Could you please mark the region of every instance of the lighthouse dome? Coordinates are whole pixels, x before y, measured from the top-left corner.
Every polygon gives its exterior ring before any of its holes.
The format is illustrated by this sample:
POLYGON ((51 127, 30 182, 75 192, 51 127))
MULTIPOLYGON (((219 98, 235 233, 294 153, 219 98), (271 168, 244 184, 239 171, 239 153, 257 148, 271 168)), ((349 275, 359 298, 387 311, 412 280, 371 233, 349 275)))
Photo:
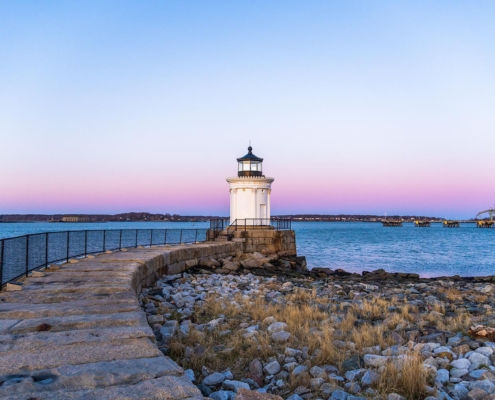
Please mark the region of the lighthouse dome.
POLYGON ((252 153, 252 148, 250 145, 248 148, 248 152, 244 157, 237 158, 238 164, 238 177, 263 177, 262 169, 262 165, 263 159, 258 157, 252 153))

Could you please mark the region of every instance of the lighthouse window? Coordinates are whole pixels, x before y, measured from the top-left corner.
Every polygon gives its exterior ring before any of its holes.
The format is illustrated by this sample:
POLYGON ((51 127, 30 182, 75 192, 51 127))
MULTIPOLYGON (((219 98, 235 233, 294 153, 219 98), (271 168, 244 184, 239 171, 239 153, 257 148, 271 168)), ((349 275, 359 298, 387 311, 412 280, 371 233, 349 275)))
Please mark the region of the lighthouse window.
POLYGON ((256 163, 252 163, 251 166, 251 170, 253 171, 257 171, 258 164, 256 163))
POLYGON ((243 164, 243 170, 245 171, 249 171, 250 169, 250 162, 248 161, 244 161, 243 164))

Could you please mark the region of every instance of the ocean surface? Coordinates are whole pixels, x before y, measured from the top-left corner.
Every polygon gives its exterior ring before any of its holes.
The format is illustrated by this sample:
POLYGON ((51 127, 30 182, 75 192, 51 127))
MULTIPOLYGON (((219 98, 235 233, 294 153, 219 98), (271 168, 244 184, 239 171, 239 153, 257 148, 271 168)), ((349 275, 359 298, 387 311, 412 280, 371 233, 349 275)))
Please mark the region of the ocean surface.
MULTIPOLYGON (((292 226, 296 233, 296 237, 298 254, 307 256, 308 267, 328 267, 332 269, 340 268, 352 272, 370 271, 381 268, 389 272, 403 272, 418 273, 424 277, 460 275, 461 276, 476 276, 495 275, 495 229, 477 229, 474 224, 462 224, 460 228, 443 228, 441 224, 434 224, 429 228, 417 228, 411 223, 405 223, 403 227, 393 228, 385 228, 380 223, 336 222, 293 222, 292 226)), ((10 237, 39 232, 92 229, 169 229, 192 228, 203 229, 209 227, 209 223, 149 222, 111 222, 101 223, 0 223, 0 238, 10 237)))

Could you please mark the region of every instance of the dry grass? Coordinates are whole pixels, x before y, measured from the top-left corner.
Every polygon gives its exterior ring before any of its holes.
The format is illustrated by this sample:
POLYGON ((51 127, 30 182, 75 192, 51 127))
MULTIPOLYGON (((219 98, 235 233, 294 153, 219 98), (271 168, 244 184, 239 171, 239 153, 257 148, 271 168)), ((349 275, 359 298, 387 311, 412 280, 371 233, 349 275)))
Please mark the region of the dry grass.
MULTIPOLYGON (((364 348, 379 345, 383 350, 395 343, 387 331, 394 330, 401 331, 400 327, 409 325, 432 325, 434 318, 419 313, 417 308, 376 298, 345 307, 340 304, 332 304, 330 308, 322 307, 323 299, 317 297, 316 290, 296 289, 285 297, 289 305, 269 303, 261 296, 247 300, 239 295, 234 302, 209 296, 200 309, 196 308, 193 320, 198 324, 206 323, 223 315, 226 321, 211 331, 198 332, 194 330, 187 338, 173 338, 169 345, 169 354, 185 368, 191 368, 199 375, 203 365, 218 372, 230 368, 236 380, 245 378, 250 361, 257 359, 263 361, 283 353, 286 347, 301 349, 307 347, 309 355, 315 355, 306 362, 307 367, 328 364, 339 366, 346 359, 355 354, 364 355, 364 348), (263 320, 272 315, 277 321, 286 323, 291 336, 288 342, 280 344, 271 341, 271 337, 264 329, 263 320), (254 338, 243 338, 244 330, 239 327, 242 323, 250 325, 258 324, 262 328, 254 338), (356 347, 335 346, 334 340, 354 343, 356 347), (229 351, 219 351, 217 346, 223 346, 229 351), (387 310, 392 306, 397 307, 393 313, 387 310), (220 334, 227 330, 231 330, 230 334, 220 334), (375 324, 376 319, 384 322, 375 324)), ((376 388, 380 394, 397 392, 409 399, 426 398, 425 387, 428 380, 419 355, 412 352, 402 365, 391 363, 386 365, 376 388)), ((470 314, 459 314, 454 317, 435 318, 437 328, 458 332, 466 332, 472 321, 470 314)), ((309 385, 309 375, 304 375, 296 379, 290 377, 286 389, 309 385)), ((453 288, 444 292, 446 296, 454 297, 458 294, 453 288)), ((438 312, 446 311, 438 307, 438 312)))
POLYGON ((438 292, 443 294, 447 300, 452 301, 458 301, 463 299, 462 295, 460 291, 454 288, 440 288, 439 287, 438 292))
POLYGON ((399 362, 390 362, 386 364, 381 372, 381 378, 374 388, 384 397, 389 393, 398 393, 411 400, 419 399, 423 399, 428 396, 425 387, 432 383, 432 376, 428 376, 427 372, 423 367, 423 361, 421 357, 418 353, 412 352, 399 362))

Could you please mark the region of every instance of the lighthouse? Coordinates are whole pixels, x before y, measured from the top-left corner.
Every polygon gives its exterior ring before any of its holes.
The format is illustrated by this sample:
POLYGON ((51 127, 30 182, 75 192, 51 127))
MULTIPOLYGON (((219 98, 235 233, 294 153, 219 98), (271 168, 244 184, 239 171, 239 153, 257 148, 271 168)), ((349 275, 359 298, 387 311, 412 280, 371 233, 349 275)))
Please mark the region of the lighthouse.
POLYGON ((247 154, 237 159, 238 165, 238 170, 237 177, 230 177, 226 179, 229 184, 230 196, 230 224, 237 220, 239 224, 249 219, 256 219, 256 225, 269 225, 270 213, 270 203, 271 185, 275 178, 268 178, 263 175, 263 159, 258 157, 252 153, 253 148, 249 145, 247 154))

